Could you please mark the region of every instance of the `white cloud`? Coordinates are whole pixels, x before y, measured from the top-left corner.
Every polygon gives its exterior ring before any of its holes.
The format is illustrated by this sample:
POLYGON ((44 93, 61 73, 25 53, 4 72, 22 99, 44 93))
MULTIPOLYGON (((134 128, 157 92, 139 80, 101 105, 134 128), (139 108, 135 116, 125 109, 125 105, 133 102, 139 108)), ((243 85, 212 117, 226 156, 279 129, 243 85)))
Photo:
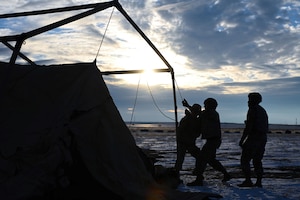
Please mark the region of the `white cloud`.
MULTIPOLYGON (((295 89, 293 98, 299 101, 299 93, 297 93, 294 79, 300 76, 300 50, 298 42, 300 35, 300 18, 299 14, 300 6, 299 1, 279 1, 275 0, 257 1, 209 1, 199 0, 177 1, 153 1, 125 0, 120 2, 122 6, 163 55, 175 70, 176 81, 183 90, 200 91, 206 94, 213 94, 240 95, 253 90, 259 90, 271 94, 275 87, 283 90, 276 93, 285 92, 283 87, 287 84, 292 94, 295 89), (280 78, 286 78, 284 83, 280 78)), ((119 12, 115 8, 104 39, 103 37, 112 9, 112 8, 26 40, 21 50, 27 56, 40 64, 83 62, 89 62, 97 58, 97 63, 101 70, 111 70, 157 68, 166 68, 166 66, 157 55, 119 12), (97 51, 103 38, 103 42, 98 56, 96 58, 97 51)), ((10 19, 0 19, 0 32, 1 36, 27 32, 79 12, 79 11, 59 13, 10 19)), ((0 13, 8 13, 68 6, 92 3, 98 3, 99 1, 68 0, 56 1, 36 0, 18 1, 14 0, 1 2, 0 13)), ((106 82, 129 86, 136 85, 139 79, 138 75, 124 76, 120 75, 110 79, 106 82)), ((158 87, 170 89, 172 87, 169 74, 161 74, 153 77, 148 77, 150 85, 154 86, 154 79, 158 87)), ((7 61, 11 52, 5 49, 4 45, 0 44, 1 59, 7 61)))

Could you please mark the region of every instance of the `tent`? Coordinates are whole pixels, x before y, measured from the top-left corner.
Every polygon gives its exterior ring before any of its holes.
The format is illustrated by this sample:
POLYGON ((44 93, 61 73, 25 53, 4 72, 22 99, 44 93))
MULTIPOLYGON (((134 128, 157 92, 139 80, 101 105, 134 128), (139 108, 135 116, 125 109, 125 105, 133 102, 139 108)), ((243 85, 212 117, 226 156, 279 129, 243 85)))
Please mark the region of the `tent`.
POLYGON ((75 143, 76 148, 90 172, 100 183, 122 196, 127 196, 134 200, 147 185, 154 181, 137 153, 134 139, 123 121, 95 64, 89 63, 53 66, 23 66, 17 65, 11 66, 1 62, 0 74, 1 86, 1 122, 0 127, 1 181, 4 185, 1 189, 1 193, 6 192, 8 196, 24 196, 43 193, 51 186, 55 187, 55 181, 52 177, 58 166, 71 162, 70 149, 71 142, 75 143))
MULTIPOLYGON (((68 169, 80 158, 87 171, 78 173, 74 176, 79 176, 83 173, 90 174, 94 183, 102 185, 119 199, 137 200, 146 199, 168 199, 179 199, 189 199, 180 195, 192 195, 192 193, 181 193, 177 191, 167 192, 155 180, 147 168, 136 147, 135 141, 113 101, 99 70, 94 63, 83 63, 45 66, 13 65, 0 62, 0 105, 1 109, 0 126, 0 199, 42 199, 60 188, 67 188, 73 185, 68 169), (156 195, 161 197, 152 197, 156 195)), ((212 194, 196 193, 197 199, 202 199, 212 194)), ((94 191, 99 195, 103 194, 97 187, 94 191)), ((85 181, 80 185, 93 185, 85 181)))
MULTIPOLYGON (((43 66, 39 66, 20 52, 21 46, 26 39, 95 13, 109 7, 114 6, 122 13, 165 63, 168 67, 167 72, 171 72, 173 80, 173 91, 174 89, 174 71, 170 65, 146 36, 133 21, 122 8, 118 0, 109 2, 55 9, 0 15, 1 18, 24 16, 83 9, 91 9, 87 11, 43 27, 22 34, 10 36, 1 36, 0 41, 13 51, 10 62, 0 62, 0 199, 10 200, 39 199, 98 199, 105 195, 111 200, 146 200, 150 199, 159 200, 167 199, 172 200, 203 199, 220 196, 215 194, 180 192, 158 184, 148 167, 143 156, 136 146, 134 139, 116 107, 99 70, 94 62, 43 66), (19 55, 31 65, 22 65, 14 63, 19 55), (14 47, 8 42, 15 41, 14 47)), ((176 98, 174 93, 174 106, 176 111, 176 98)))

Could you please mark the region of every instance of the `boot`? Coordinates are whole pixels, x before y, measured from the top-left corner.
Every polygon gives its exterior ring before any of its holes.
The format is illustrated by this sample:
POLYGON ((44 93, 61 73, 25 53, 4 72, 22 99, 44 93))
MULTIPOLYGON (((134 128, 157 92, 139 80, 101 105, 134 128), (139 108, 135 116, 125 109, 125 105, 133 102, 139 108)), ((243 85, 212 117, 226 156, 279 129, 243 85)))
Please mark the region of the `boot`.
POLYGON ((255 184, 254 185, 254 186, 262 188, 262 177, 258 176, 255 184))
POLYGON ((201 177, 197 176, 196 180, 192 182, 188 183, 187 182, 187 186, 203 186, 203 178, 200 176, 201 177))
POLYGON ((240 184, 237 185, 240 187, 253 187, 253 184, 249 175, 247 173, 245 181, 240 184))
POLYGON ((251 180, 246 180, 240 184, 237 185, 240 187, 253 187, 253 184, 251 180))
POLYGON ((230 180, 231 178, 230 174, 226 172, 225 174, 224 172, 224 178, 223 176, 222 182, 226 182, 230 180))

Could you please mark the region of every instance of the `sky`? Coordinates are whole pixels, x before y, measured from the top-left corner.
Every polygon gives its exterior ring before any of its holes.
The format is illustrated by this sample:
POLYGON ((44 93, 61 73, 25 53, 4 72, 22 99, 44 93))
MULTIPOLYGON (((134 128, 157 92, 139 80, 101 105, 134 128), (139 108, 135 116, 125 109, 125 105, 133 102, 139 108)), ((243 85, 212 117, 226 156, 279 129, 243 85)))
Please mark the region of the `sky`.
MULTIPOLYGON (((123 119, 128 122, 175 122, 175 116, 175 96, 179 121, 184 113, 184 108, 181 102, 185 97, 190 104, 197 103, 203 106, 204 99, 211 97, 218 101, 217 110, 223 123, 243 123, 246 117, 247 109, 248 93, 253 92, 261 93, 263 100, 261 104, 267 111, 270 124, 300 124, 300 1, 296 0, 159 0, 118 0, 127 13, 160 52, 174 70, 174 80, 169 72, 151 73, 151 69, 164 69, 169 68, 118 10, 112 7, 77 21, 27 39, 22 45, 21 52, 37 64, 46 65, 97 61, 97 65, 100 71, 135 70, 146 70, 141 74, 103 75, 104 80, 123 119)), ((0 19, 0 36, 15 35, 30 31, 84 11, 80 10, 42 15, 0 19)), ((104 2, 109 1, 77 0, 62 0, 58 1, 40 0, 13 0, 1 2, 0 14, 30 11, 104 2)), ((4 45, 0 43, 0 60, 8 62, 12 52, 4 45)), ((23 59, 18 59, 17 63, 25 63, 23 59)))

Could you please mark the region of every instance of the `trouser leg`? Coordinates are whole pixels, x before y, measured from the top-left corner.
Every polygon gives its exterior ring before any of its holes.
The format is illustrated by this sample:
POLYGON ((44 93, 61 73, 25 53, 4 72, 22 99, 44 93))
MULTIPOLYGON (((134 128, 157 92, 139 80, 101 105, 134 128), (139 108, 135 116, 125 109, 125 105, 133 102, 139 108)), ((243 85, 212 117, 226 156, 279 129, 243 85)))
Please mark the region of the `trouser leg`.
POLYGON ((204 166, 203 168, 204 163, 205 165, 207 164, 203 162, 203 158, 201 150, 195 145, 191 145, 193 146, 189 146, 188 152, 196 159, 196 167, 194 171, 194 174, 197 176, 195 181, 192 182, 187 184, 189 186, 199 186, 203 185, 203 180, 204 178, 202 174, 205 168, 204 166))
POLYGON ((257 149, 253 158, 253 164, 254 168, 257 178, 256 185, 261 186, 262 179, 264 170, 263 171, 263 166, 262 161, 265 149, 265 143, 262 143, 257 149))
POLYGON ((186 148, 185 145, 178 143, 177 146, 177 157, 175 165, 175 169, 177 173, 178 172, 182 169, 182 167, 184 160, 186 152, 186 148))
POLYGON ((216 170, 222 172, 223 174, 227 174, 227 172, 223 165, 222 166, 221 162, 216 159, 216 155, 217 149, 220 145, 221 144, 221 140, 209 140, 205 149, 206 159, 208 164, 216 170))
POLYGON ((263 173, 263 170, 262 161, 258 159, 253 159, 253 162, 254 170, 257 176, 262 177, 263 173))
POLYGON ((249 181, 251 180, 251 169, 250 167, 251 155, 249 151, 249 150, 244 148, 242 152, 241 159, 241 167, 244 174, 246 180, 249 181))
POLYGON ((223 181, 226 181, 230 179, 230 176, 225 168, 221 163, 221 162, 216 159, 216 154, 217 150, 221 144, 221 140, 213 140, 212 142, 211 140, 211 145, 210 156, 208 162, 208 164, 216 170, 222 172, 224 175, 223 181))
POLYGON ((227 172, 225 168, 221 163, 221 162, 215 159, 210 159, 212 160, 209 160, 208 164, 214 169, 223 173, 223 174, 227 174, 227 172))
POLYGON ((194 143, 193 145, 191 145, 189 146, 187 151, 194 157, 196 161, 195 166, 195 171, 197 171, 200 165, 201 153, 200 147, 199 149, 194 143))
POLYGON ((204 179, 203 174, 206 168, 208 163, 215 158, 216 151, 216 147, 215 146, 211 141, 207 140, 205 144, 203 146, 201 151, 198 165, 198 169, 197 178, 200 179, 204 179))

